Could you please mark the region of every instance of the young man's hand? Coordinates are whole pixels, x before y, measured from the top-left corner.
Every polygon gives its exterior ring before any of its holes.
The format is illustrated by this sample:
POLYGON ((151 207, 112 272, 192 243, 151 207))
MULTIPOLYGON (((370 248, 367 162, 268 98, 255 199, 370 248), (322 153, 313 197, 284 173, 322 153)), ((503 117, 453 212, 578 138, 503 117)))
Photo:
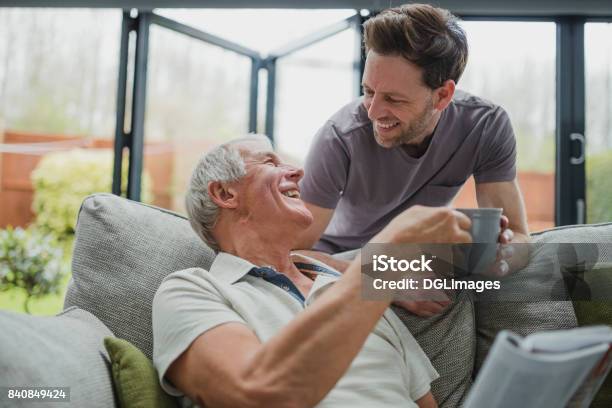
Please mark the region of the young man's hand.
POLYGON ((398 306, 418 316, 425 317, 431 317, 442 312, 450 305, 451 301, 394 301, 393 304, 398 306))
POLYGON ((334 258, 333 256, 323 252, 312 250, 297 250, 293 252, 313 258, 318 260, 333 268, 339 272, 342 273, 347 269, 351 262, 351 261, 334 258))
POLYGON ((510 263, 515 251, 512 245, 514 237, 514 232, 509 227, 509 220, 505 215, 501 215, 501 230, 498 239, 498 245, 495 262, 484 275, 496 277, 503 277, 510 273, 510 263))

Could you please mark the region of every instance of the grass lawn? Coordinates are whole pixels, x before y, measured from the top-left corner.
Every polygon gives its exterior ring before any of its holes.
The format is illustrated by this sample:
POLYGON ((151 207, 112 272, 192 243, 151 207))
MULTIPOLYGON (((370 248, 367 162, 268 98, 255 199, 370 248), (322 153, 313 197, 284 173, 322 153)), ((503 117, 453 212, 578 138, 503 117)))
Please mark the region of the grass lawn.
MULTIPOLYGON (((68 283, 70 279, 70 273, 63 277, 62 286, 59 294, 51 294, 30 299, 29 304, 31 315, 54 315, 60 312, 63 308, 64 297, 68 283)), ((7 310, 20 313, 25 313, 24 302, 26 298, 25 291, 19 288, 15 288, 7 291, 0 292, 0 310, 7 310)))

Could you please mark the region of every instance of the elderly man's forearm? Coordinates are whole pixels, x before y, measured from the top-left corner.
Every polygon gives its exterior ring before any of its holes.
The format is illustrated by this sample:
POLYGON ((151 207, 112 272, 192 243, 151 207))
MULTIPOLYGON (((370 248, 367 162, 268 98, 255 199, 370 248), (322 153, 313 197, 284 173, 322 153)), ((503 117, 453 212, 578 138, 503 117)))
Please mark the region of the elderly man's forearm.
MULTIPOLYGON (((319 402, 333 387, 348 368, 376 324, 390 304, 391 299, 382 301, 364 301, 361 296, 361 258, 359 254, 352 262, 340 280, 324 293, 309 307, 254 353, 244 373, 243 383, 261 398, 260 402, 268 406, 279 395, 291 396, 292 406, 312 406, 319 402), (271 390, 268 394, 260 390, 271 390)), ((472 238, 469 234, 470 221, 466 216, 446 208, 432 208, 415 206, 399 215, 374 238, 372 242, 404 243, 419 242, 470 243, 472 238)))
POLYGON ((278 394, 290 399, 286 402, 291 406, 311 406, 316 404, 330 391, 347 369, 362 347, 366 339, 391 302, 387 301, 364 301, 361 297, 360 259, 356 259, 350 266, 342 279, 326 292, 277 335, 265 343, 253 357, 244 373, 243 384, 262 404, 278 403, 278 394))

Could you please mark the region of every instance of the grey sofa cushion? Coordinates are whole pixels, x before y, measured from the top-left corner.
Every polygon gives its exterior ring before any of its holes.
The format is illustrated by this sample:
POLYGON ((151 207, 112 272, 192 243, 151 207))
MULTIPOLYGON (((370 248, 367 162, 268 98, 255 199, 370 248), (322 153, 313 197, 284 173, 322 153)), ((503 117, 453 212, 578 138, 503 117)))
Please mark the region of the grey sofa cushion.
MULTIPOLYGON (((63 402, 44 406, 113 407, 116 401, 113 392, 109 359, 103 345, 103 338, 113 334, 95 316, 83 310, 72 308, 56 316, 46 317, 33 316, 0 311, 0 387, 70 387, 70 405, 63 402)), ((32 402, 13 400, 9 406, 31 406, 32 402)), ((0 407, 5 403, 0 401, 0 407)))
MULTIPOLYGON (((568 301, 552 301, 522 302, 475 302, 477 332, 476 373, 483 362, 492 344, 495 337, 500 330, 508 329, 524 336, 538 331, 550 329, 565 329, 578 326, 572 302, 568 301)), ((529 268, 540 267, 546 262, 547 257, 544 253, 555 246, 546 244, 562 243, 571 244, 596 243, 597 248, 596 252, 599 258, 596 262, 610 261, 612 254, 610 250, 612 246, 612 222, 607 224, 585 225, 560 227, 537 233, 532 235, 532 241, 537 244, 535 253, 531 257, 531 261, 524 272, 529 272, 529 268)), ((543 281, 541 289, 550 293, 550 288, 543 286, 553 281, 543 281)), ((577 259, 581 257, 580 251, 585 250, 584 246, 577 245, 577 259)), ((536 298, 542 299, 541 293, 536 298)))
POLYGON ((77 306, 94 314, 119 337, 128 340, 151 358, 152 354, 152 332, 151 313, 153 296, 165 276, 176 271, 193 267, 209 268, 214 254, 196 235, 185 218, 177 214, 109 194, 96 194, 85 199, 80 210, 76 231, 76 237, 72 262, 72 278, 67 291, 64 307, 77 306))

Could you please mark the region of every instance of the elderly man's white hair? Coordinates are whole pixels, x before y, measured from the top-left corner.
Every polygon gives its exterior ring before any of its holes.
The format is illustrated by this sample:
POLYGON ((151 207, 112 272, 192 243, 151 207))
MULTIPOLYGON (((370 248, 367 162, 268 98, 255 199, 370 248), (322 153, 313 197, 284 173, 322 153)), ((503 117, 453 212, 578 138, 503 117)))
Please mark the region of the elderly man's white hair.
POLYGON ((208 186, 210 182, 236 182, 246 175, 245 164, 240 152, 236 145, 249 141, 264 141, 271 145, 266 135, 252 134, 247 136, 232 140, 214 148, 203 156, 197 164, 192 174, 185 199, 186 208, 191 226, 200 238, 211 248, 216 252, 220 251, 219 245, 212 235, 212 231, 216 224, 219 213, 219 208, 211 198, 208 192, 208 186))

